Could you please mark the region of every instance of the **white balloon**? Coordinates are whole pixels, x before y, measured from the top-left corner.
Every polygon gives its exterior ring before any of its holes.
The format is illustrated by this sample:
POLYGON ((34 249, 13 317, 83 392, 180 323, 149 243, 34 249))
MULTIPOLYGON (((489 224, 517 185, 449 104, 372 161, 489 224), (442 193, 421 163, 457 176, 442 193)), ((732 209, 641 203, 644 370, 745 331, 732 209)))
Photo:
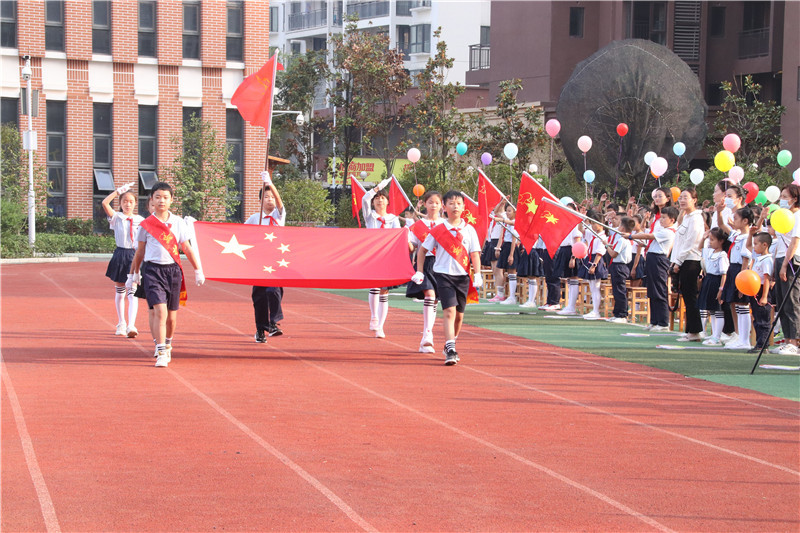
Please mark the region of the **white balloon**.
POLYGON ((780 196, 780 189, 776 186, 772 185, 768 187, 764 191, 768 201, 772 203, 777 202, 780 196))
POLYGON ((529 165, 529 172, 530 174, 534 174, 538 171, 538 167, 537 165, 532 163, 532 164, 529 165))
POLYGON ((644 161, 649 167, 653 162, 656 159, 657 155, 655 152, 649 151, 651 152, 647 152, 644 156, 644 161))
POLYGON ((696 185, 700 184, 703 180, 704 178, 704 174, 702 170, 698 169, 695 169, 691 171, 690 175, 690 179, 693 184, 696 185))
POLYGON ((369 174, 365 171, 361 171, 360 173, 360 177, 363 179, 367 177, 368 175, 369 174))
POLYGON ((588 136, 584 135, 579 138, 577 142, 578 148, 584 153, 588 152, 592 146, 592 139, 588 136))
POLYGON ((666 159, 661 157, 656 157, 650 166, 652 173, 656 176, 661 176, 665 173, 668 168, 668 163, 666 159))
POLYGON ((413 163, 414 163, 418 162, 421 156, 421 152, 416 148, 412 148, 408 150, 407 154, 407 158, 413 163))
POLYGON ((571 197, 567 196, 565 196, 561 198, 560 201, 561 204, 566 206, 571 203, 574 203, 574 201, 571 197))

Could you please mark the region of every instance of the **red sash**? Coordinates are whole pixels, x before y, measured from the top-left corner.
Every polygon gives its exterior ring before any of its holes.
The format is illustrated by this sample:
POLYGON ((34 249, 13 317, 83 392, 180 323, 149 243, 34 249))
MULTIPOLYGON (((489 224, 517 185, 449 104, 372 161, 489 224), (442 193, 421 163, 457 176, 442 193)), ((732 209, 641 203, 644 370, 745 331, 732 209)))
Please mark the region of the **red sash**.
POLYGON ((141 222, 140 227, 146 230, 168 252, 170 256, 178 265, 181 271, 180 305, 185 306, 188 295, 186 290, 185 277, 182 268, 177 240, 168 226, 154 215, 151 215, 141 222))
MULTIPOLYGON (((424 219, 420 219, 410 226, 410 229, 417 239, 422 243, 424 242, 430 232, 430 228, 424 219)), ((431 252, 435 255, 435 249, 431 252)))
POLYGON ((467 303, 478 303, 479 300, 477 291, 473 285, 469 266, 470 262, 469 255, 464 247, 462 242, 445 227, 445 224, 441 224, 431 229, 430 233, 434 238, 451 257, 468 273, 469 279, 469 286, 467 298, 467 303))

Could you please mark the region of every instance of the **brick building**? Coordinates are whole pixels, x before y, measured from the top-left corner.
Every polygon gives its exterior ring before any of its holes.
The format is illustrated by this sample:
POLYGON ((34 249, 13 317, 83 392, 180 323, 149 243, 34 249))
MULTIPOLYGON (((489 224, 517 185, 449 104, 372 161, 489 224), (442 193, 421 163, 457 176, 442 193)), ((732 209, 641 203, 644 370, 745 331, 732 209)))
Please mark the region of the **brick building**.
POLYGON ((20 99, 22 56, 30 56, 33 90, 40 90, 33 126, 38 133, 37 163, 46 164, 51 193, 47 203, 52 215, 95 219, 102 228, 101 199, 117 186, 133 181, 138 182, 141 212, 146 209, 145 197, 162 168, 171 164, 176 154, 169 139, 182 133, 182 123, 195 112, 215 126, 218 138, 227 139, 236 165, 235 179, 243 201, 234 220, 241 220, 243 213, 257 210, 258 172, 264 168, 266 141, 264 131, 245 123, 229 100, 243 77, 259 69, 268 58, 269 3, 260 1, 100 0, 1 0, 0 92, 3 122, 15 122, 25 131, 28 117, 21 115, 20 99))

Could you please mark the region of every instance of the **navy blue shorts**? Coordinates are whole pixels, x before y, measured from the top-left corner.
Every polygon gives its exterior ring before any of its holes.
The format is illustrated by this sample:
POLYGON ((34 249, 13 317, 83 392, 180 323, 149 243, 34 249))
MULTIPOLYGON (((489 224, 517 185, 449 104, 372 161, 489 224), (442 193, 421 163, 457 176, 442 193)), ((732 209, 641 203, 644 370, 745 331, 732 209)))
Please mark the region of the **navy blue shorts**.
POLYGON ((469 289, 469 275, 464 275, 456 276, 440 273, 435 273, 436 279, 436 284, 439 298, 442 304, 442 309, 455 307, 457 312, 463 313, 466 307, 467 296, 469 289))
POLYGON ((152 307, 157 304, 167 304, 167 308, 172 311, 178 311, 180 300, 180 292, 182 277, 181 267, 175 263, 165 265, 149 262, 147 262, 147 268, 142 270, 142 282, 149 307, 152 307))

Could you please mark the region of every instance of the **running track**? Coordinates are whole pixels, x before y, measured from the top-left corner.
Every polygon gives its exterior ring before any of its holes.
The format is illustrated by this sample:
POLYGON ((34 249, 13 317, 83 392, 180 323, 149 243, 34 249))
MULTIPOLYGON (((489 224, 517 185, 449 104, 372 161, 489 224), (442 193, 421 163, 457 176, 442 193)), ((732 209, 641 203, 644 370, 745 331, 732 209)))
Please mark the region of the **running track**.
POLYGON ((172 363, 168 369, 155 369, 143 305, 137 323, 142 334, 136 341, 115 337, 111 284, 103 276, 105 263, 4 265, 2 269, 2 530, 7 531, 221 531, 225 530, 328 531, 796 531, 800 528, 800 412, 794 402, 467 326, 459 339, 460 365, 445 368, 440 357, 416 353, 422 316, 392 309, 384 341, 370 338, 367 303, 308 289, 287 289, 283 326, 287 334, 264 345, 254 343, 249 287, 213 283, 189 289, 189 306, 181 309, 172 363))

